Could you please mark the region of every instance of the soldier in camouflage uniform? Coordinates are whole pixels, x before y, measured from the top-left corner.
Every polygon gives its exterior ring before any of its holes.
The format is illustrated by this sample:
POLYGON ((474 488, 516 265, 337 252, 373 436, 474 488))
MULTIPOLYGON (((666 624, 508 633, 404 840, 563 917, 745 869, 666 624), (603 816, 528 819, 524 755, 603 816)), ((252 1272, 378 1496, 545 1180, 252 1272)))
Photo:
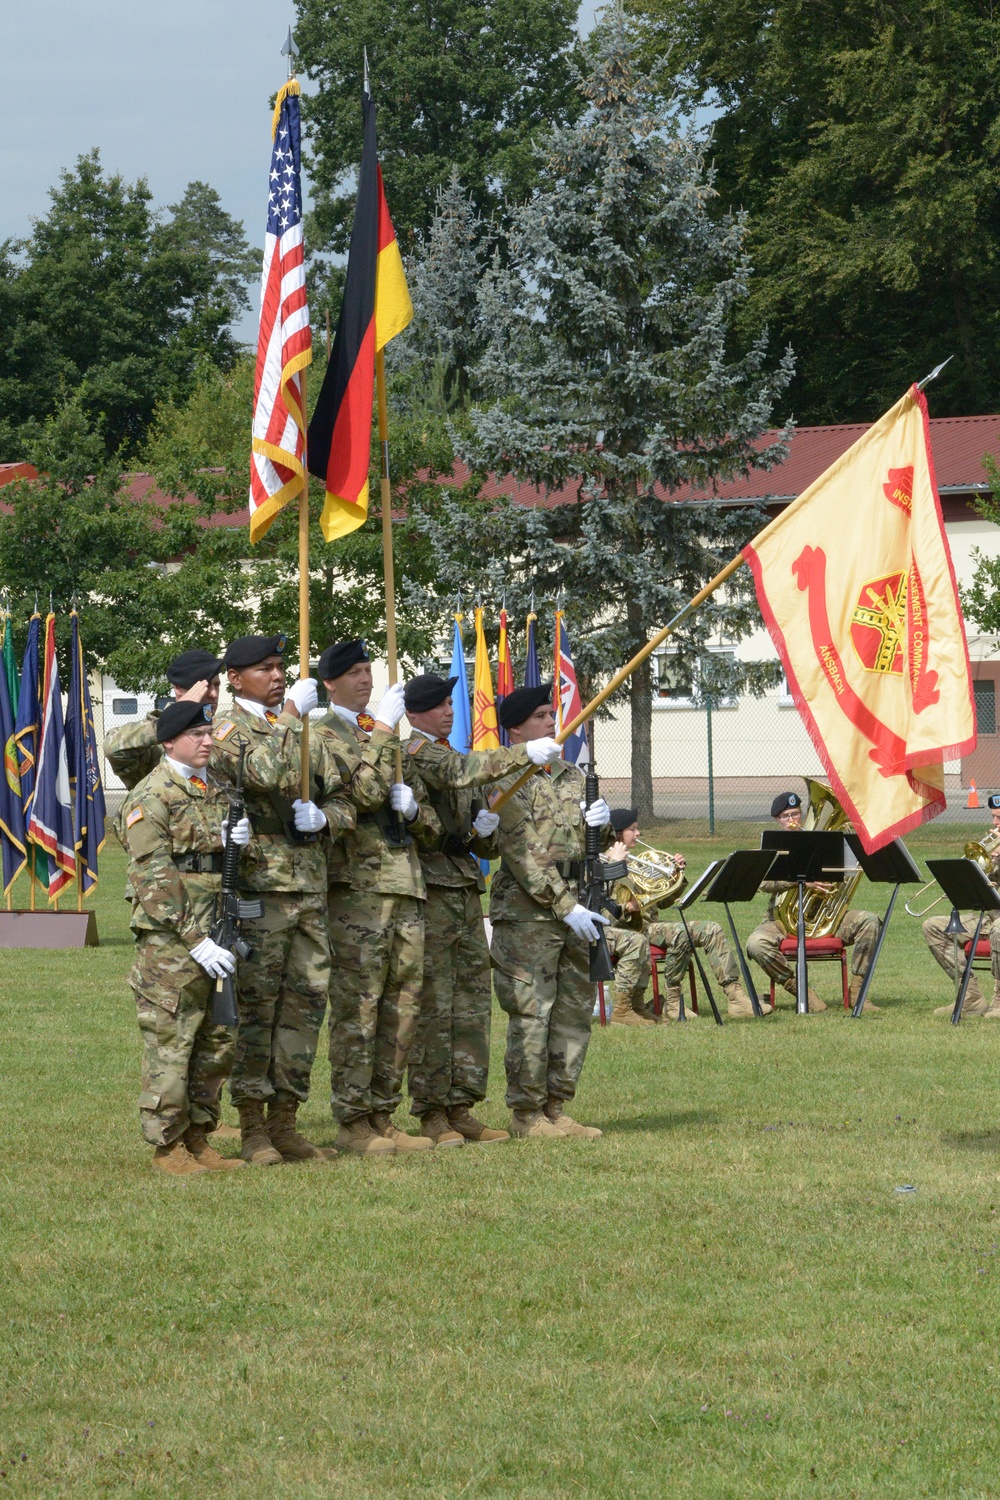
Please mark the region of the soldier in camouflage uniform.
MULTIPOLYGON (((160 762, 162 752, 156 736, 159 710, 155 709, 143 721, 122 726, 110 733, 104 740, 104 753, 113 771, 130 791, 160 762)), ((208 704, 214 711, 218 706, 222 660, 208 652, 196 648, 183 653, 172 662, 167 670, 167 677, 172 686, 175 701, 189 701, 208 704)))
POLYGON ((454 719, 451 693, 458 678, 427 674, 411 679, 405 686, 405 708, 414 733, 404 748, 418 768, 432 806, 444 830, 438 846, 421 854, 427 888, 422 999, 407 1073, 412 1113, 421 1121, 421 1132, 440 1146, 460 1146, 465 1142, 485 1143, 508 1139, 508 1132, 487 1127, 472 1114, 469 1107, 486 1098, 492 998, 489 951, 484 930, 481 897, 486 888, 478 860, 498 858, 497 815, 488 811, 474 790, 510 771, 558 760, 562 751, 555 740, 543 739, 528 745, 460 754, 447 743, 454 719))
MULTIPOLYGON (((650 977, 650 945, 665 950, 664 971, 665 991, 663 1017, 670 1021, 680 1019, 680 986, 695 947, 703 950, 725 996, 730 1018, 745 1018, 754 1015, 751 1001, 740 983, 737 961, 719 923, 708 920, 693 920, 686 924, 652 920, 634 895, 622 903, 622 915, 609 931, 608 940, 616 961, 614 1001, 612 1024, 651 1025, 654 1019, 644 1006, 643 996, 650 977), (643 944, 641 952, 634 947, 637 937, 643 944)), ((606 857, 613 862, 626 859, 640 837, 637 809, 612 809, 611 822, 619 838, 606 857)), ((669 855, 682 870, 686 863, 682 855, 669 855)), ((763 1012, 770 1013, 772 1006, 762 1001, 763 1012)), ((693 1011, 685 1013, 692 1019, 698 1014, 693 1011)))
MULTIPOLYGON (((746 947, 747 955, 757 962, 774 982, 792 996, 796 995, 795 972, 780 951, 780 943, 788 935, 774 917, 777 896, 793 888, 792 882, 764 881, 759 888, 769 896, 766 919, 748 937, 746 947)), ((856 1000, 881 927, 880 919, 874 914, 866 911, 849 910, 837 929, 837 935, 849 946, 853 946, 851 1001, 856 1000)), ((794 831, 802 828, 802 799, 796 792, 785 792, 776 797, 771 805, 771 815, 783 829, 794 831)), ((807 1003, 811 1012, 822 1012, 828 1007, 810 986, 807 1003)), ((824 894, 835 888, 831 883, 816 882, 805 885, 806 892, 824 894)), ((879 1007, 866 998, 864 1011, 878 1011, 879 1007)))
MULTIPOLYGON (((591 913, 577 900, 579 872, 585 854, 583 800, 585 785, 582 773, 565 761, 536 774, 501 807, 499 834, 501 865, 492 882, 490 912, 493 929, 491 956, 497 1000, 508 1016, 506 1058, 507 1102, 512 1111, 512 1134, 524 1138, 600 1137, 601 1131, 575 1122, 564 1107, 574 1097, 589 1043, 595 989, 589 977, 589 945, 608 918, 591 913)), ((553 733, 552 683, 518 689, 504 698, 498 716, 514 745, 553 733)), ((602 798, 586 811, 586 821, 593 826, 609 828, 610 811, 602 798)))
MULTIPOLYGON (((232 1032, 212 1023, 210 1013, 215 980, 235 968, 234 956, 209 938, 222 871, 223 826, 229 808, 226 790, 206 767, 211 754, 211 708, 192 702, 177 702, 165 709, 156 726, 163 757, 127 799, 123 814, 124 841, 129 854, 136 955, 131 977, 144 1049, 139 1111, 144 1139, 155 1147, 153 1166, 174 1175, 195 1175, 207 1171, 244 1167, 244 1162, 219 1156, 205 1139, 218 1123, 220 1090, 228 1073, 233 1045, 232 1032)), ((232 830, 233 841, 245 847, 250 841, 250 823, 245 819, 232 830)))
POLYGON ((332 979, 329 1047, 332 1113, 339 1125, 338 1148, 369 1155, 429 1149, 435 1144, 425 1136, 412 1136, 395 1126, 392 1118, 401 1101, 403 1078, 419 1011, 423 965, 425 884, 415 841, 430 848, 443 832, 409 756, 403 783, 396 780, 397 729, 404 712, 402 684, 389 688, 373 718, 366 709, 372 690, 372 669, 365 642, 356 639, 332 644, 321 656, 318 669, 329 694, 331 711, 320 720, 316 739, 330 751, 362 761, 368 780, 356 771, 349 790, 356 809, 356 826, 329 852, 327 906, 330 935, 335 957, 332 979))
POLYGON ((229 1091, 239 1111, 243 1158, 257 1166, 325 1159, 331 1154, 308 1141, 296 1128, 296 1112, 307 1096, 318 1037, 325 1012, 330 975, 330 949, 326 918, 326 856, 320 833, 335 836, 353 821, 353 810, 339 795, 340 785, 324 783, 324 812, 313 801, 300 799, 300 718, 316 704, 316 683, 308 678, 286 691, 284 636, 248 636, 231 643, 224 658, 235 707, 215 723, 212 767, 231 779, 242 739, 248 741, 247 769, 260 757, 275 763, 275 778, 264 788, 248 775, 246 793, 248 813, 261 849, 261 861, 248 877, 247 890, 263 895, 265 911, 261 920, 245 923, 245 934, 254 954, 239 965, 239 1022, 229 1091))
MULTIPOLYGON (((988 1019, 1000 1019, 1000 923, 995 912, 985 911, 980 937, 990 941, 993 996, 989 1005, 975 977, 971 976, 962 1015, 981 1016, 988 1019)), ((922 924, 923 936, 934 959, 956 985, 954 938, 945 931, 951 918, 949 914, 929 917, 922 924)), ((991 794, 986 801, 993 819, 989 833, 1000 833, 1000 794, 991 794)), ((978 914, 966 913, 962 915, 968 938, 959 939, 959 965, 964 963, 962 944, 974 934, 978 914)), ((989 879, 1000 887, 1000 852, 994 854, 989 879)), ((952 1015, 954 1005, 953 1001, 934 1010, 935 1015, 952 1015)))

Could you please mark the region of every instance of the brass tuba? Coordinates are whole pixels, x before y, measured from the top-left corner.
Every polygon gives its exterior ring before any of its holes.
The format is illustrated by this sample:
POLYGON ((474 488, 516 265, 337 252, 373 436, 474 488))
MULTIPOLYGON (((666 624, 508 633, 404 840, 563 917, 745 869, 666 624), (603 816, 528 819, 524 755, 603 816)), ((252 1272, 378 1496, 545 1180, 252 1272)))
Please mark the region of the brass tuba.
POLYGON ((685 872, 664 852, 656 849, 641 840, 636 840, 636 847, 640 847, 646 852, 639 854, 629 851, 627 858, 627 878, 615 884, 611 897, 624 908, 630 898, 639 902, 640 910, 637 925, 647 916, 659 908, 668 906, 676 900, 687 884, 685 872))
MULTIPOLYGON (((846 915, 855 892, 863 877, 863 872, 860 868, 838 881, 828 893, 804 891, 805 936, 810 938, 835 935, 846 915)), ((803 829, 811 830, 852 832, 850 821, 830 787, 816 780, 805 777, 809 803, 803 821, 803 829)), ((793 886, 790 890, 781 894, 775 903, 774 919, 788 936, 796 935, 798 928, 798 886, 793 886)))

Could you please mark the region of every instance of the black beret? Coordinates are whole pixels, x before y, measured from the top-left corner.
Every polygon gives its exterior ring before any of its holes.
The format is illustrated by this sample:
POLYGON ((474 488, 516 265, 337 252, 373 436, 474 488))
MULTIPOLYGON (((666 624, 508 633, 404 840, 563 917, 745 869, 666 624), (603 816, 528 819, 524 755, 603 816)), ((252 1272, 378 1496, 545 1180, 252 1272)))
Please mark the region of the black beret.
POLYGON ((638 810, 634 808, 616 808, 611 810, 610 819, 611 824, 615 831, 620 834, 623 830, 638 822, 638 810))
POLYGON ((370 660, 365 639, 357 638, 332 644, 321 655, 318 665, 318 675, 321 680, 332 680, 344 674, 357 663, 370 660))
POLYGON ((498 714, 499 723, 506 730, 518 727, 541 705, 553 702, 553 684, 549 682, 532 687, 522 687, 504 697, 499 707, 498 714))
POLYGON ((240 669, 257 665, 272 655, 283 655, 288 637, 284 634, 270 636, 254 635, 239 638, 228 645, 224 659, 224 665, 228 668, 240 669))
POLYGON ((451 694, 458 677, 454 676, 443 678, 439 674, 429 673, 417 676, 406 683, 404 690, 404 701, 406 710, 421 713, 427 712, 441 705, 451 694))
POLYGON ((211 726, 214 713, 210 705, 189 701, 175 701, 167 705, 158 718, 156 732, 158 742, 172 740, 192 727, 211 726))
POLYGON ((167 669, 167 677, 171 684, 188 690, 198 681, 204 679, 210 681, 219 674, 224 661, 205 651, 196 648, 183 653, 174 660, 167 669))
POLYGON ((1000 794, 993 793, 995 794, 990 794, 987 800, 987 804, 990 810, 1000 810, 1000 794))
POLYGON ((787 810, 800 807, 802 803, 802 797, 794 791, 790 791, 778 795, 772 802, 770 816, 775 819, 787 810))

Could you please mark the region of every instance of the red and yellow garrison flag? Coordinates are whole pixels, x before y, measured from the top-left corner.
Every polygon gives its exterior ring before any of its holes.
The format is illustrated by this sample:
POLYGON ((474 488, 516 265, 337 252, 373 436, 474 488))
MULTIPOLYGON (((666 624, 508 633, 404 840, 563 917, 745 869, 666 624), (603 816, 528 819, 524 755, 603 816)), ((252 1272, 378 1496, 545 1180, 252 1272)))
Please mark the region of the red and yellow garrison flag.
POLYGON ((363 93, 364 136, 357 197, 342 305, 330 359, 308 432, 308 465, 311 473, 325 482, 326 497, 320 523, 327 542, 346 535, 364 524, 367 514, 375 355, 410 323, 413 313, 399 249, 386 201, 377 154, 375 108, 369 92, 363 93))
POLYGON ((483 625, 483 610, 477 606, 475 613, 476 652, 475 657, 472 738, 471 748, 476 751, 499 748, 500 743, 492 677, 483 625))
POLYGON ((943 761, 972 751, 977 737, 966 638, 934 474, 925 397, 915 386, 744 549, 765 622, 781 658, 794 699, 836 793, 869 852, 940 813, 945 808, 943 761))

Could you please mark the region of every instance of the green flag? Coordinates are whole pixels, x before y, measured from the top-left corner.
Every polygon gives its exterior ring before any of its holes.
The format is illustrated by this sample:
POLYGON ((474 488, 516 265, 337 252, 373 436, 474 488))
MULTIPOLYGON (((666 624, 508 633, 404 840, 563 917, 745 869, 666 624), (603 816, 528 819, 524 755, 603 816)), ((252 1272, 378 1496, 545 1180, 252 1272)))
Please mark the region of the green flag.
POLYGON ((6 613, 0 625, 0 635, 2 635, 2 669, 6 679, 8 698, 14 713, 16 714, 19 695, 19 679, 14 652, 12 622, 9 613, 6 613))

